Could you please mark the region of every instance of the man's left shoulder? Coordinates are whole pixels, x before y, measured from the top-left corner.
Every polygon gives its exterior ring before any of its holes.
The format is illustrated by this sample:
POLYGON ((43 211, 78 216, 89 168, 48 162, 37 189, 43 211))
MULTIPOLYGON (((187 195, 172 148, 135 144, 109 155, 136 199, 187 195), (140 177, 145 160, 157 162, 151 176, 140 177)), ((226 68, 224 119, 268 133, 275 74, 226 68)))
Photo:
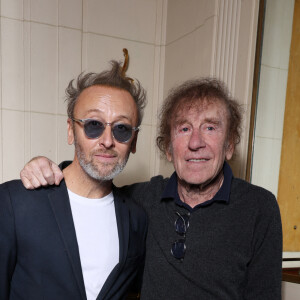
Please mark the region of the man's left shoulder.
POLYGON ((231 186, 231 198, 242 199, 247 201, 248 203, 253 205, 257 205, 268 208, 274 207, 278 207, 278 205, 275 197, 271 192, 264 188, 250 183, 244 180, 237 178, 233 178, 231 186))

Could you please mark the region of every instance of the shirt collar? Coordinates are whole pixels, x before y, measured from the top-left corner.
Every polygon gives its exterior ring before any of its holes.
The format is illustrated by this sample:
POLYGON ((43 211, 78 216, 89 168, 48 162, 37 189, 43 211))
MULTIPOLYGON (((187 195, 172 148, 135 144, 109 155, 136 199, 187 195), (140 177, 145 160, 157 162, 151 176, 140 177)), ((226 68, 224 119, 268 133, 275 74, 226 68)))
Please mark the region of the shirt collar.
POLYGON ((226 203, 229 203, 230 193, 231 182, 233 177, 232 171, 228 163, 224 162, 223 168, 224 178, 223 184, 219 190, 213 198, 192 208, 181 200, 178 194, 178 188, 177 176, 176 172, 173 173, 168 182, 164 190, 162 195, 161 200, 170 199, 170 198, 174 199, 174 200, 176 204, 184 207, 191 211, 196 209, 200 207, 206 206, 216 201, 222 201, 226 203))

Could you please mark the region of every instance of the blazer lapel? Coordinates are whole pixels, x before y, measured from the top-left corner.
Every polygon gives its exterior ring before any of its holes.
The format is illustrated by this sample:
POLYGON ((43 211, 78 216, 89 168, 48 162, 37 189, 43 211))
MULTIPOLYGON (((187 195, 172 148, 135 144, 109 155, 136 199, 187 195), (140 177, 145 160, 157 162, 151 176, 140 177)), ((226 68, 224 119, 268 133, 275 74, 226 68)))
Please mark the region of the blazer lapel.
POLYGON ((79 252, 76 235, 72 214, 66 185, 64 179, 58 187, 54 188, 48 195, 50 203, 64 244, 66 252, 72 266, 73 271, 82 299, 86 299, 85 289, 81 265, 79 252))
POLYGON ((119 239, 119 261, 120 267, 122 267, 126 260, 127 256, 129 237, 129 210, 124 198, 120 195, 118 190, 114 188, 114 199, 116 215, 119 239))
POLYGON ((114 200, 116 216, 118 232, 119 242, 119 262, 112 271, 108 277, 99 294, 97 299, 105 299, 108 292, 113 292, 113 286, 119 275, 121 273, 127 257, 129 238, 129 210, 124 198, 119 191, 119 189, 114 186, 113 188, 114 200))

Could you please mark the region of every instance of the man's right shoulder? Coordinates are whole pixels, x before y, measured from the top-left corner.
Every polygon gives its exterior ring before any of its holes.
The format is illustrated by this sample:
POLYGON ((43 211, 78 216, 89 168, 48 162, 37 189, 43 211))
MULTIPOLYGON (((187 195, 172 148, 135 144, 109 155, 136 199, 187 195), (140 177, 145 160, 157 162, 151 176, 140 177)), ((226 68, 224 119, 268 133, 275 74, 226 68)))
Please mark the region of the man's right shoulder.
POLYGON ((24 200, 24 199, 37 198, 42 196, 48 194, 50 190, 56 189, 60 187, 54 186, 41 187, 39 188, 30 190, 25 188, 21 180, 11 180, 0 184, 0 195, 6 195, 12 199, 16 200, 20 198, 24 200))
POLYGON ((13 207, 17 204, 18 207, 20 203, 25 202, 28 197, 28 193, 32 192, 32 190, 27 190, 23 185, 21 181, 22 180, 11 180, 0 184, 0 209, 6 211, 12 211, 13 207))
POLYGON ((24 192, 28 191, 24 186, 21 180, 12 180, 10 181, 5 182, 1 184, 0 185, 0 190, 1 192, 8 191, 6 192, 12 191, 16 192, 17 191, 24 192))

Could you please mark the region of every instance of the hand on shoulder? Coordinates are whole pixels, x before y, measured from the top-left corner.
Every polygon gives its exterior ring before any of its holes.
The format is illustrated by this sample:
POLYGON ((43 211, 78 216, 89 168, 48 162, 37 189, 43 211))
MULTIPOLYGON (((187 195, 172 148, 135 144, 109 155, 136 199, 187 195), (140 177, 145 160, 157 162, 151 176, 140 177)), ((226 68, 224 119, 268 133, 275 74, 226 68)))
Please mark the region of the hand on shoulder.
POLYGON ((59 167, 54 162, 47 158, 42 156, 37 156, 39 157, 35 157, 28 162, 21 171, 20 175, 22 182, 26 189, 33 189, 37 188, 41 186, 53 185, 54 184, 58 185, 63 178, 63 174, 59 167))

